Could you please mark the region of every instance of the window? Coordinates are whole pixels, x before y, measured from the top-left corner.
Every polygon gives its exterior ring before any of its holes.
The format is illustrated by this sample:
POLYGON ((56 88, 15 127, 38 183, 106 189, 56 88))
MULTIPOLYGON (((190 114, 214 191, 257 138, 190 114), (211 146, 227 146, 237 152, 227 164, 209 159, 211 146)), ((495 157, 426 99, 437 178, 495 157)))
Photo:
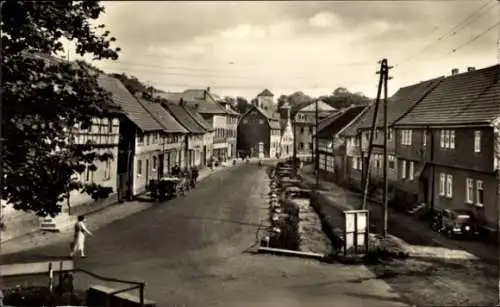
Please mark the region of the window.
POLYGON ((424 129, 423 134, 422 138, 423 136, 423 147, 426 147, 427 145, 427 133, 424 129))
POLYGON ((477 153, 481 152, 481 131, 474 131, 474 152, 477 153))
POLYGON ((440 142, 441 148, 446 149, 454 149, 455 147, 455 131, 453 130, 441 130, 440 133, 440 142))
POLYGON ((391 128, 390 130, 389 128, 388 136, 388 140, 392 140, 394 132, 395 131, 391 128))
POLYGON ((313 127, 309 127, 309 133, 312 134, 313 134, 313 127))
POLYGON ((157 166, 157 157, 153 157, 152 164, 152 169, 155 170, 156 170, 157 166))
POLYGON ((414 180, 414 161, 410 161, 409 164, 409 178, 410 180, 414 180))
POLYGON ((446 196, 450 198, 453 196, 453 191, 452 193, 453 187, 453 176, 449 174, 447 174, 446 179, 446 196))
POLYGON ((264 120, 263 119, 259 119, 259 124, 264 124, 264 120))
POLYGON ((412 130, 402 130, 401 133, 401 144, 404 145, 411 145, 412 143, 412 130))
POLYGON ((442 173, 440 173, 439 188, 439 194, 440 196, 444 196, 445 194, 446 176, 446 174, 442 173))
POLYGON ((394 169, 395 167, 395 157, 393 156, 388 156, 388 165, 390 169, 394 169))
POLYGON ((140 175, 138 176, 142 175, 142 160, 138 160, 137 163, 137 175, 140 175))
POLYGON ((301 134, 304 134, 304 127, 301 127, 300 130, 301 134))
POLYGON ((476 183, 476 205, 481 206, 485 205, 484 204, 484 194, 483 185, 483 181, 479 180, 477 180, 476 183))
POLYGON ((470 178, 466 178, 466 202, 471 204, 473 203, 474 193, 474 180, 470 178))
POLYGON ((111 162, 112 161, 109 160, 105 161, 104 176, 104 180, 110 180, 111 178, 111 162))
POLYGON ((401 178, 404 179, 406 178, 406 160, 402 160, 401 163, 401 178))
POLYGON ((379 155, 375 155, 376 168, 379 169, 381 168, 381 156, 379 155))
POLYGON ((309 149, 312 150, 313 150, 313 143, 311 142, 309 142, 309 149))
POLYGON ((247 119, 243 119, 243 123, 246 124, 248 123, 248 120, 247 119))
POLYGON ((144 135, 141 133, 139 133, 138 138, 138 144, 143 144, 144 142, 144 135))
POLYGON ((113 131, 113 121, 114 120, 110 119, 108 121, 108 133, 112 133, 113 131))

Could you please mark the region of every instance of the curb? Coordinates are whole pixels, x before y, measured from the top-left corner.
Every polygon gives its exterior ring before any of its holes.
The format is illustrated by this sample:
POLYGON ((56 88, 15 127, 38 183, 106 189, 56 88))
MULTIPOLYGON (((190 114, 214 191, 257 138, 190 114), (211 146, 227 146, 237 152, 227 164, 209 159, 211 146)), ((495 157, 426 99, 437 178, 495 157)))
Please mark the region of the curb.
POLYGON ((257 251, 259 252, 257 253, 264 253, 280 255, 289 256, 293 256, 301 258, 307 258, 319 260, 323 260, 327 257, 323 254, 310 252, 306 252, 290 250, 282 249, 267 247, 259 247, 257 251))

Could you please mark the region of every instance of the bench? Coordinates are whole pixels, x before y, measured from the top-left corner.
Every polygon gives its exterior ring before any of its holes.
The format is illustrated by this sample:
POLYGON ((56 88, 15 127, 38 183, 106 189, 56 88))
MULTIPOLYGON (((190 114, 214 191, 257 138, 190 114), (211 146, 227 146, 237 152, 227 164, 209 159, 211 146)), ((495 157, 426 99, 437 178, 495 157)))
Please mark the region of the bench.
MULTIPOLYGON (((120 290, 105 286, 101 285, 92 285, 87 292, 87 306, 102 306, 125 307, 133 307, 140 306, 140 300, 139 296, 124 292, 112 294, 120 290)), ((156 307, 156 303, 150 300, 144 299, 144 307, 156 307)))
POLYGON ((8 277, 28 275, 33 275, 47 273, 49 272, 49 267, 52 267, 53 272, 65 271, 74 269, 74 265, 73 260, 57 260, 53 261, 48 261, 29 263, 24 263, 6 264, 0 265, 0 277, 8 277))

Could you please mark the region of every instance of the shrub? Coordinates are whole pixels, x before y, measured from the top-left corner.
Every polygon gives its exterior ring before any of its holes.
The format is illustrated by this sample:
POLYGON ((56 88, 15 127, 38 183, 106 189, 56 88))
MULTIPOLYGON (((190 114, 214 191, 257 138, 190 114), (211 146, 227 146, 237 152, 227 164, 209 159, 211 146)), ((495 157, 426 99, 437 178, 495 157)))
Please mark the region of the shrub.
POLYGON ((31 286, 27 287, 19 287, 7 289, 4 292, 4 297, 3 304, 9 306, 55 306, 57 302, 57 298, 47 287, 37 286, 31 286))

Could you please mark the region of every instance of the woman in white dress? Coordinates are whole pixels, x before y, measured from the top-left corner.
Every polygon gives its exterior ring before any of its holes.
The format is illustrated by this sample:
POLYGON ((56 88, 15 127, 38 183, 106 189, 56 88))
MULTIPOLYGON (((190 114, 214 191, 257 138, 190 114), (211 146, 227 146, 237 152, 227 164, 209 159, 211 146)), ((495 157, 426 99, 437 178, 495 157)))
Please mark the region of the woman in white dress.
POLYGON ((81 257, 86 257, 85 252, 85 238, 86 234, 91 236, 92 234, 87 228, 84 222, 85 217, 83 215, 79 216, 78 215, 78 220, 74 228, 74 240, 72 244, 72 250, 69 257, 73 257, 77 251, 80 251, 81 255, 81 257))

